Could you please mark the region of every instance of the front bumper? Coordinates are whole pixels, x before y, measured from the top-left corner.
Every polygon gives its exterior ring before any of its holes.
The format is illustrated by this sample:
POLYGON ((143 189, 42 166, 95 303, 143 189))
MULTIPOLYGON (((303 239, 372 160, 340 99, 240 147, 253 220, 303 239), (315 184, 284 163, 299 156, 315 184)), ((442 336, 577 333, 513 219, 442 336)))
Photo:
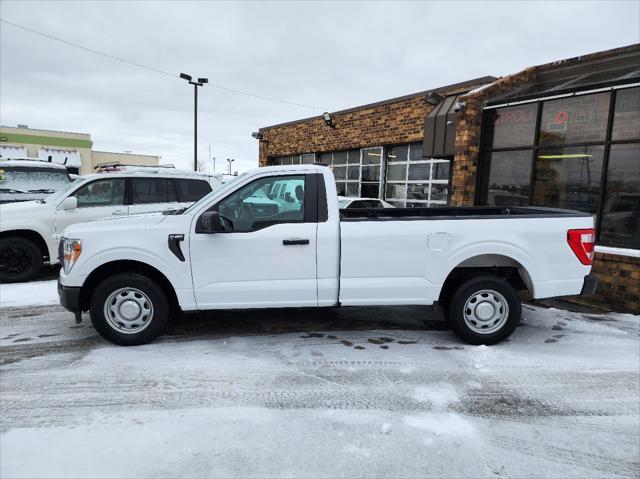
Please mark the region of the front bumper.
POLYGON ((60 283, 60 280, 58 280, 58 292, 60 303, 65 309, 74 313, 81 313, 80 298, 81 287, 77 287, 65 286, 60 283))
POLYGON ((593 274, 589 274, 584 277, 584 281, 582 289, 579 296, 588 296, 593 295, 596 289, 597 285, 597 277, 593 274))

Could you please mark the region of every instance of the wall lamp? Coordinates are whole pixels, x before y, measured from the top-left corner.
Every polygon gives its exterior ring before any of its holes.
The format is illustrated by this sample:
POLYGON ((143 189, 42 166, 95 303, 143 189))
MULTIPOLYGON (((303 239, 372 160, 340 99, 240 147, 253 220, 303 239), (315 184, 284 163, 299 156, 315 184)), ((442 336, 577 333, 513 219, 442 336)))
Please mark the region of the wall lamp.
POLYGON ((326 125, 332 128, 335 128, 335 124, 332 117, 331 116, 328 112, 324 112, 322 116, 324 121, 326 125))
POLYGON ((260 132, 253 132, 251 135, 253 138, 258 140, 261 141, 263 140, 263 134, 260 132))
POLYGON ((426 102, 431 105, 434 106, 438 105, 444 98, 436 92, 435 91, 431 91, 426 94, 425 99, 426 102))
POLYGON ((458 102, 456 101, 452 107, 453 111, 457 113, 458 112, 465 108, 466 108, 467 105, 466 102, 458 102))

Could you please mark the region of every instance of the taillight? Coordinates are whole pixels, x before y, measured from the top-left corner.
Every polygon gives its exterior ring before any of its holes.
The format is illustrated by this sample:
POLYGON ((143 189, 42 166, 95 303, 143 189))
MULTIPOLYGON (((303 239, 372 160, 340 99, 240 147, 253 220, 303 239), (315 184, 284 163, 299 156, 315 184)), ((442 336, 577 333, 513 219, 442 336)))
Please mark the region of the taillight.
POLYGON ((595 231, 592 227, 588 229, 573 229, 568 231, 567 236, 567 240, 570 247, 579 260, 584 265, 591 265, 593 261, 595 238, 595 231))

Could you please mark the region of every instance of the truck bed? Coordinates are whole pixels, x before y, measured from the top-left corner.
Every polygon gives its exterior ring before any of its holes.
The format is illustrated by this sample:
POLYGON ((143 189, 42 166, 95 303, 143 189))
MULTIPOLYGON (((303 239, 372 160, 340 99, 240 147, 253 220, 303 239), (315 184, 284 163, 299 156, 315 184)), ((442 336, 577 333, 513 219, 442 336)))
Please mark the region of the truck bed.
POLYGON ((345 222, 350 221, 381 221, 398 220, 402 221, 417 220, 440 220, 473 219, 542 218, 583 217, 590 217, 591 214, 571 210, 540 207, 504 207, 482 206, 471 206, 469 207, 443 207, 421 208, 380 208, 346 209, 340 210, 340 220, 345 222))

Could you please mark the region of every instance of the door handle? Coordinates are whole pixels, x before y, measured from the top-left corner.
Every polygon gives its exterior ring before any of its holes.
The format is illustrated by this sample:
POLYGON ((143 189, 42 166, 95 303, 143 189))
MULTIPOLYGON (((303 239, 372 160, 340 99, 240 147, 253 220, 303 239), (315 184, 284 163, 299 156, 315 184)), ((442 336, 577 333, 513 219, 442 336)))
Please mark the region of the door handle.
POLYGON ((308 245, 310 240, 306 239, 286 239, 282 242, 284 246, 293 245, 308 245))
POLYGON ((117 210, 113 212, 112 215, 117 216, 122 215, 126 215, 127 213, 127 211, 125 210, 117 210))

